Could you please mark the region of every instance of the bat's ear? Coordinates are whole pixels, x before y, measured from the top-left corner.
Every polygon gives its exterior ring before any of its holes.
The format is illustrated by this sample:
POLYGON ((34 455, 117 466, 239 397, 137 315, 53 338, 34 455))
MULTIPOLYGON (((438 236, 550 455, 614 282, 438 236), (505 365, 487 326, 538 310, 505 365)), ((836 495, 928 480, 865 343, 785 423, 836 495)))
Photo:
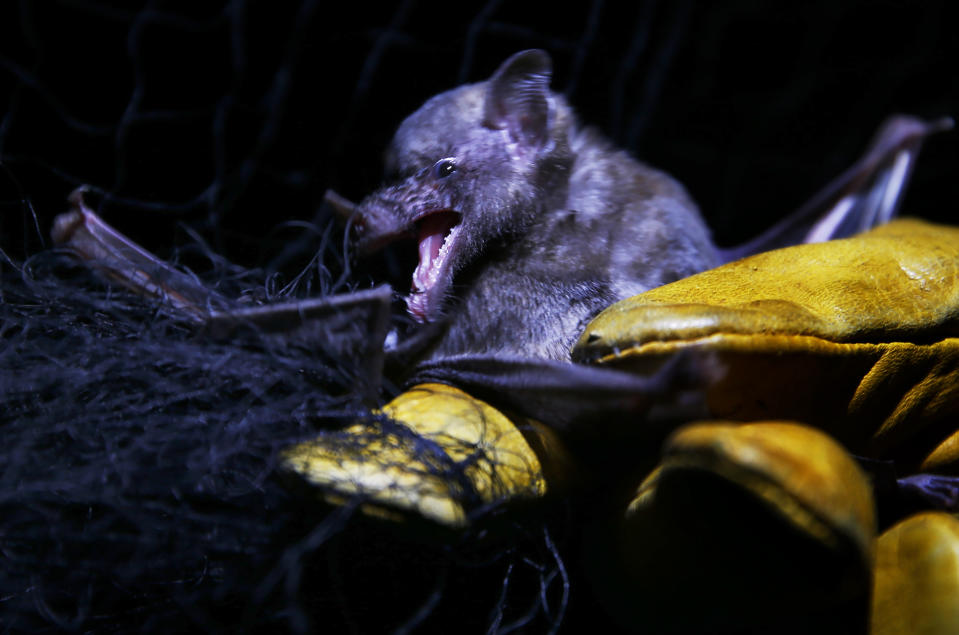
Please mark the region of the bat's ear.
POLYGON ((551 100, 549 92, 552 64, 549 56, 544 50, 533 49, 519 52, 507 59, 488 81, 484 115, 484 124, 492 128, 507 129, 512 139, 523 147, 537 150, 545 146, 550 139, 551 100))

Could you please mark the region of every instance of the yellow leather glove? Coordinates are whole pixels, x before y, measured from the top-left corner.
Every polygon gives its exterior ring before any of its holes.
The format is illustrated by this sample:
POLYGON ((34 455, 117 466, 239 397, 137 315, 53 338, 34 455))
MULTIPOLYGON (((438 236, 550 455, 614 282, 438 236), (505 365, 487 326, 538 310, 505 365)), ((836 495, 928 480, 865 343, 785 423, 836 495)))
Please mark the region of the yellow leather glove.
MULTIPOLYGON (((708 404, 717 419, 765 422, 749 425, 709 423, 682 427, 667 444, 662 465, 643 483, 614 532, 615 569, 608 596, 626 595, 626 606, 644 606, 640 614, 622 616, 635 625, 659 617, 664 628, 698 627, 694 612, 661 611, 675 597, 731 627, 771 625, 781 616, 799 616, 817 630, 864 631, 869 614, 870 575, 876 558, 872 620, 874 633, 905 633, 909 625, 931 623, 930 633, 944 633, 959 623, 945 597, 951 597, 959 535, 952 529, 892 529, 876 542, 874 512, 868 480, 832 436, 856 453, 927 471, 956 471, 959 457, 959 283, 959 229, 902 220, 852 239, 762 253, 645 293, 610 307, 588 326, 573 352, 577 360, 646 371, 676 352, 691 350, 717 354, 726 371, 707 390, 708 404), (911 559, 908 566, 896 555, 906 548, 925 553, 945 550, 945 560, 911 559), (821 427, 828 435, 795 424, 773 423, 769 419, 789 419, 821 427), (911 598, 904 608, 890 599, 900 592, 911 598)), ((359 424, 289 449, 286 464, 333 498, 359 493, 376 513, 422 517, 455 528, 467 524, 472 507, 497 500, 541 497, 562 475, 566 452, 547 428, 526 420, 512 420, 479 400, 447 386, 427 385, 407 391, 383 409, 398 427, 359 424)))
POLYGON ((558 466, 565 462, 563 446, 547 427, 527 419, 510 420, 498 410, 454 387, 441 384, 423 384, 406 391, 384 407, 381 413, 393 421, 392 428, 372 423, 357 423, 341 431, 331 432, 288 449, 283 456, 286 466, 320 489, 333 502, 341 502, 346 496, 361 496, 367 512, 400 520, 412 514, 447 527, 460 528, 467 524, 469 513, 485 504, 518 499, 535 499, 546 495, 549 483, 563 479, 558 466), (550 457, 549 469, 544 470, 538 455, 550 457))
MULTIPOLYGON (((708 407, 716 417, 749 422, 781 417, 819 426, 856 454, 895 461, 903 470, 956 473, 959 454, 959 229, 903 220, 851 239, 790 248, 751 257, 647 292, 612 306, 590 323, 574 350, 574 358, 645 372, 665 357, 687 350, 717 354, 726 371, 707 390, 708 407)), ((959 521, 945 514, 919 515, 889 530, 874 542, 870 486, 839 445, 805 427, 759 423, 734 426, 709 424, 680 428, 666 444, 662 465, 647 478, 628 507, 620 531, 621 582, 642 621, 666 629, 731 627, 776 628, 775 619, 807 620, 808 631, 865 632, 870 572, 874 581, 871 615, 872 633, 959 633, 959 521), (674 599, 690 597, 697 610, 683 612, 674 599)))
POLYGON ((926 512, 908 518, 885 532, 877 541, 876 548, 875 579, 872 602, 872 635, 948 635, 959 631, 959 519, 943 512, 926 512))
POLYGON ((574 348, 574 359, 625 368, 646 368, 656 360, 686 350, 717 353, 727 373, 708 388, 707 402, 714 417, 741 421, 779 419, 796 420, 823 428, 858 455, 893 460, 920 471, 955 472, 959 461, 959 299, 959 228, 934 225, 916 220, 899 220, 855 238, 792 247, 749 257, 649 291, 611 306, 591 322, 574 348))
POLYGON ((642 482, 609 543, 618 546, 604 556, 610 561, 601 595, 611 600, 610 611, 630 626, 656 632, 866 632, 876 521, 870 483, 860 468, 836 441, 812 427, 782 422, 751 423, 711 422, 682 426, 665 442, 661 465, 642 482))
MULTIPOLYGON (((905 456, 915 467, 925 470, 951 470, 959 453, 959 436, 945 426, 959 411, 959 341, 954 337, 959 323, 959 229, 901 220, 853 239, 789 248, 754 256, 641 294, 608 308, 589 325, 573 352, 575 358, 625 368, 642 367, 687 348, 718 353, 727 370, 707 393, 715 417, 739 420, 790 419, 820 426, 859 454, 882 458, 905 456)), ((483 402, 454 389, 434 387, 424 392, 420 387, 399 397, 384 410, 414 434, 405 439, 384 438, 376 426, 359 425, 289 449, 286 464, 312 482, 344 495, 364 493, 372 505, 414 511, 451 526, 462 526, 466 516, 450 470, 424 465, 412 440, 417 433, 437 442, 454 466, 481 446, 486 468, 470 468, 480 502, 502 497, 537 497, 544 491, 543 469, 558 466, 548 480, 555 481, 568 465, 558 440, 545 428, 527 420, 513 422, 483 402), (519 462, 492 486, 484 481, 500 461, 519 462), (527 446, 520 451, 505 439, 523 439, 527 446), (518 423, 523 433, 506 433, 518 423), (495 429, 484 432, 485 418, 495 429)))

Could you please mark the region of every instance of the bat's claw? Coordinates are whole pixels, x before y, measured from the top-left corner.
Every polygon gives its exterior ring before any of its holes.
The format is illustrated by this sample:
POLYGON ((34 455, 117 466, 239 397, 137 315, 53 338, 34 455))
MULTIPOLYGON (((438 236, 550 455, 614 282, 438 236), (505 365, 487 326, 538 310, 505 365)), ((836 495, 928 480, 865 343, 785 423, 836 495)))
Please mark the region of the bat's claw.
POLYGON ((351 201, 340 195, 330 188, 324 192, 324 201, 332 207, 337 216, 344 220, 349 220, 356 211, 357 205, 351 201))

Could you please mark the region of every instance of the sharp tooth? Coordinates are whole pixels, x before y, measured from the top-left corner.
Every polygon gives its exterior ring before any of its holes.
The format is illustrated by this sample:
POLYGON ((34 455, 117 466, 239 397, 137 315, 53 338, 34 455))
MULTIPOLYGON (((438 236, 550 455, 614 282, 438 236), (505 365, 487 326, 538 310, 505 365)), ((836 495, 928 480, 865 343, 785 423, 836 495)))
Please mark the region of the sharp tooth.
POLYGON ((432 273, 436 266, 440 262, 438 257, 444 244, 444 236, 438 233, 430 233, 432 234, 421 235, 419 243, 419 261, 413 276, 413 289, 420 291, 426 289, 434 282, 435 273, 432 273))
POLYGON ((446 259, 452 246, 453 239, 459 228, 454 219, 453 215, 440 213, 428 216, 419 224, 418 247, 419 260, 412 277, 411 292, 407 299, 408 309, 411 315, 420 322, 425 322, 432 308, 431 304, 439 299, 432 291, 438 282, 446 259))

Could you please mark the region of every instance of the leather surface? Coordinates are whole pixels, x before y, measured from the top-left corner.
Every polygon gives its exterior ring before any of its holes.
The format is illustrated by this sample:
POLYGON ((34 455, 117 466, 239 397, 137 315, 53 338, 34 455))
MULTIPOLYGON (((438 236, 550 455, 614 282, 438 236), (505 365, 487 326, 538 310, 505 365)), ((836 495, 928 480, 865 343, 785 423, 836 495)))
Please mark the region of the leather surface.
POLYGON ((807 426, 782 422, 754 423, 712 422, 691 424, 678 429, 665 443, 661 465, 641 484, 623 517, 610 571, 622 571, 621 588, 606 591, 620 601, 618 608, 623 620, 650 632, 865 632, 876 522, 870 482, 849 454, 830 436, 807 426), (696 609, 689 610, 690 597, 696 609))
POLYGON ((365 497, 368 512, 389 516, 392 510, 402 510, 450 527, 466 526, 471 505, 521 498, 538 498, 546 494, 547 482, 534 446, 557 462, 564 453, 549 431, 535 424, 515 423, 494 408, 456 388, 440 384, 423 384, 404 392, 383 408, 383 413, 396 423, 388 426, 360 423, 294 446, 284 453, 285 466, 336 498, 357 495, 365 497))
POLYGON ((874 590, 872 604, 872 635, 944 635, 956 633, 959 628, 959 521, 953 516, 939 512, 927 512, 910 517, 883 533, 877 541, 874 590))
POLYGON ((900 220, 851 239, 791 247, 746 258, 649 291, 611 306, 590 324, 573 350, 574 359, 645 371, 652 362, 683 350, 716 353, 727 371, 707 388, 707 400, 714 417, 738 420, 790 419, 821 427, 846 444, 855 453, 879 459, 895 459, 908 468, 952 472, 959 466, 959 437, 954 437, 959 413, 959 229, 912 220, 900 220))

